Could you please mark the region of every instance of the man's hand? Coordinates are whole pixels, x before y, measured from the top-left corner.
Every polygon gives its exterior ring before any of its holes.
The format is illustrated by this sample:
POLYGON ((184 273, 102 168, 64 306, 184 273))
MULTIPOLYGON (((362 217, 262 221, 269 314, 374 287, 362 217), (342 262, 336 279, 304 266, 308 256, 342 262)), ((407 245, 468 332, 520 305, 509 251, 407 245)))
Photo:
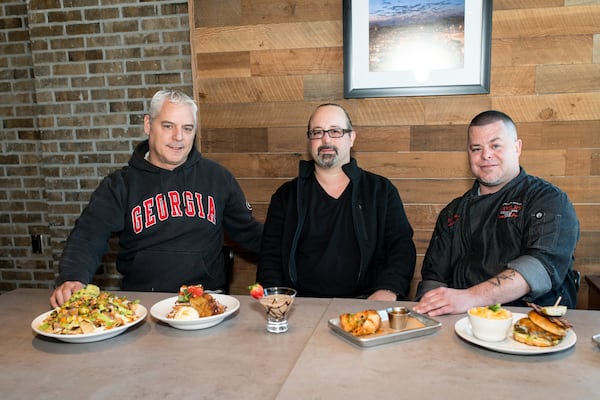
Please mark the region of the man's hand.
POLYGON ((368 300, 387 301, 396 301, 397 297, 396 293, 392 292, 393 291, 381 289, 376 291, 368 297, 368 300))
POLYGON ((414 311, 431 316, 436 316, 446 314, 455 314, 464 313, 473 307, 487 306, 495 304, 502 304, 516 300, 529 293, 531 289, 521 274, 511 269, 507 269, 496 276, 488 280, 467 289, 453 289, 445 287, 440 287, 429 291, 423 295, 419 303, 413 307, 414 311))
POLYGON ((74 281, 66 281, 56 288, 52 294, 50 298, 50 303, 52 307, 59 307, 69 299, 73 293, 85 287, 86 286, 82 282, 74 281))
POLYGON ((453 289, 445 287, 440 287, 429 291, 423 295, 419 303, 412 308, 416 312, 423 314, 427 314, 430 316, 436 316, 446 314, 457 314, 466 312, 472 307, 476 306, 477 301, 473 295, 469 292, 469 289, 453 289))

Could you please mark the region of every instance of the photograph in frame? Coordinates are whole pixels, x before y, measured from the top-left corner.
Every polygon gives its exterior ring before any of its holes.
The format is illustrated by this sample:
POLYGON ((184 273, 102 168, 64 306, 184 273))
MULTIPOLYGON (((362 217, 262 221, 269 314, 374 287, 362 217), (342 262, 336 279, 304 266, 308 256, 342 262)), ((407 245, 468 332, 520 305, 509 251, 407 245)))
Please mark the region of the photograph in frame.
POLYGON ((492 5, 492 0, 343 0, 344 57, 344 98, 478 94, 489 93, 490 81, 492 5))

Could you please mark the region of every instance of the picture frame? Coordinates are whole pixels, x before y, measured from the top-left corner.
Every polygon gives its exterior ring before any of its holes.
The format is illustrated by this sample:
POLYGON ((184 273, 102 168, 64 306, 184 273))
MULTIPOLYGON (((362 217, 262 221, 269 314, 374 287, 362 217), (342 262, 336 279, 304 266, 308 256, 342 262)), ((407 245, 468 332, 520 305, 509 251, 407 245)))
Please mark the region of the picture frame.
POLYGON ((438 1, 420 0, 343 0, 344 91, 344 98, 365 98, 376 97, 487 94, 490 89, 491 42, 492 18, 492 0, 449 0, 440 7, 438 1))

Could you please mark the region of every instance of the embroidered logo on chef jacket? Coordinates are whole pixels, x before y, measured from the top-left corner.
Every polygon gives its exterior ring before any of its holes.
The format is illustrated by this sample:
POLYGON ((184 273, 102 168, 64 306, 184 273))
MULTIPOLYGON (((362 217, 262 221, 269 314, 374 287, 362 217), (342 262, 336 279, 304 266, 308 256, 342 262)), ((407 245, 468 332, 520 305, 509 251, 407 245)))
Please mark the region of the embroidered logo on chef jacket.
POLYGON ((506 203, 503 203, 500 208, 498 216, 498 219, 518 218, 521 210, 523 206, 522 203, 516 202, 510 202, 506 203))
POLYGON ((456 224, 459 220, 460 219, 460 215, 458 214, 454 214, 453 216, 448 218, 447 221, 448 228, 449 227, 451 227, 456 224))

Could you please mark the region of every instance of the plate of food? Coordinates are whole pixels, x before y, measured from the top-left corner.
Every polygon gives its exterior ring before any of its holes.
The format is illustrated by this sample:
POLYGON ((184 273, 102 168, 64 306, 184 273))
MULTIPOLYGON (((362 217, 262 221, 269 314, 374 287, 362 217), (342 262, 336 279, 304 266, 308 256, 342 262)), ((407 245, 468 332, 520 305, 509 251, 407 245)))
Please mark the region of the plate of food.
POLYGON ((456 322, 455 327, 456 334, 466 341, 491 350, 503 353, 522 355, 537 355, 563 351, 574 346, 577 341, 577 337, 570 323, 561 316, 549 316, 541 312, 542 307, 530 304, 533 309, 527 314, 513 313, 513 325, 505 339, 501 341, 493 342, 479 339, 473 335, 472 327, 467 316, 456 322))
POLYGON ((204 292, 201 285, 195 285, 191 286, 183 285, 180 289, 178 296, 171 297, 158 302, 151 307, 150 312, 152 316, 158 320, 178 329, 187 330, 196 330, 209 328, 220 323, 238 310, 240 306, 240 302, 234 297, 222 294, 204 292))
POLYGON ((114 337, 144 320, 147 314, 147 309, 136 301, 132 301, 124 297, 117 296, 109 292, 101 291, 97 286, 89 284, 83 289, 73 294, 70 299, 61 306, 40 315, 33 320, 31 324, 32 329, 39 335, 52 338, 69 343, 86 343, 104 340, 114 337))
POLYGON ((361 347, 370 347, 394 342, 408 339, 431 334, 438 330, 441 326, 441 323, 425 315, 409 311, 406 320, 401 329, 393 329, 390 325, 388 314, 388 309, 380 310, 365 310, 353 313, 345 313, 328 321, 328 326, 337 334, 354 345, 361 347))

